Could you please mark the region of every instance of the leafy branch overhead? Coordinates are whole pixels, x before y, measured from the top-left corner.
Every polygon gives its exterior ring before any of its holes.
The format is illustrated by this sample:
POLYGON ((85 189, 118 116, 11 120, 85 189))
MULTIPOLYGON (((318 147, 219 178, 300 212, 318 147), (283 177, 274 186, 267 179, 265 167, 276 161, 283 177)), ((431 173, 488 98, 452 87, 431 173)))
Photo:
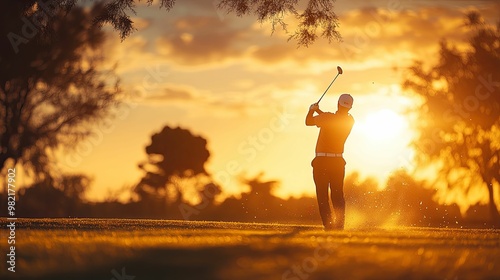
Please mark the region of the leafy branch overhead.
MULTIPOLYGON (((299 46, 308 46, 321 37, 330 40, 340 41, 341 37, 337 29, 339 26, 338 18, 334 11, 334 4, 335 0, 309 0, 305 8, 302 10, 298 8, 299 4, 299 0, 222 0, 218 3, 217 8, 230 13, 234 13, 238 16, 253 15, 257 16, 258 22, 271 22, 273 32, 277 25, 286 30, 288 25, 285 21, 285 16, 292 15, 298 20, 298 25, 295 31, 290 35, 289 40, 296 40, 299 46)), ((135 7, 137 0, 112 0, 106 4, 101 14, 95 19, 95 23, 101 25, 107 23, 111 24, 120 34, 121 38, 125 39, 135 30, 133 22, 130 18, 130 14, 136 14, 135 7)), ((160 0, 160 7, 168 11, 174 7, 175 0, 160 0)), ((146 0, 147 5, 153 5, 153 0, 146 0)))

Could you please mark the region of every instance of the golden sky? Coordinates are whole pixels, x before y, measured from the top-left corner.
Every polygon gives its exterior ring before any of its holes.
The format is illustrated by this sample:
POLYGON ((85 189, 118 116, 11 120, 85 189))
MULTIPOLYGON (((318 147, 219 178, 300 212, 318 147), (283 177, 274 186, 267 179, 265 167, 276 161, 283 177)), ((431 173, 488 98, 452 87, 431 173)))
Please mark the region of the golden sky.
MULTIPOLYGON (((134 21, 138 30, 121 43, 116 32, 111 32, 103 52, 111 63, 116 61, 124 90, 135 97, 121 107, 116 116, 95 129, 96 136, 79 144, 76 153, 61 155, 59 166, 68 171, 86 173, 95 179, 88 198, 99 200, 110 190, 137 183, 142 175, 137 165, 146 159, 144 148, 150 143, 150 136, 167 125, 180 126, 206 138, 211 155, 207 168, 230 195, 243 189, 238 182, 238 175, 252 176, 264 171, 266 179, 277 179, 283 183, 277 194, 283 196, 315 193, 311 166, 318 129, 305 126, 304 119, 310 104, 315 103, 337 72, 336 68, 339 64, 345 70, 319 104, 323 111, 335 111, 338 95, 349 92, 354 98, 352 114, 356 122, 345 147, 346 173, 357 171, 364 176, 374 176, 383 184, 388 175, 400 168, 412 169, 412 150, 407 147, 413 136, 411 120, 402 113, 416 102, 400 91, 402 72, 415 58, 433 63, 441 38, 456 41, 464 37, 464 12, 475 8, 487 19, 495 18, 500 12, 500 5, 495 1, 337 1, 336 6, 340 21, 341 43, 320 40, 308 48, 298 47, 294 41, 287 41, 288 34, 279 28, 272 34, 270 25, 257 23, 253 17, 238 17, 217 11, 212 1, 179 1, 170 13, 155 7, 139 7, 134 21)), ((293 28, 293 20, 289 19, 290 32, 293 28)))

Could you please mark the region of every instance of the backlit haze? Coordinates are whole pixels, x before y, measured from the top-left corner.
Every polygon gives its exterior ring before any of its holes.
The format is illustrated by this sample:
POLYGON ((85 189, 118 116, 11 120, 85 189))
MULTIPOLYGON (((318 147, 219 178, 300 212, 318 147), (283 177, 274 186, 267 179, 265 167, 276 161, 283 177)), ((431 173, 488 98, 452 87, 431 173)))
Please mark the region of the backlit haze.
MULTIPOLYGON (((121 43, 117 32, 110 31, 103 53, 111 63, 117 63, 117 72, 122 79, 123 90, 133 97, 121 107, 115 118, 111 118, 95 129, 99 136, 80 143, 76 153, 60 155, 60 168, 73 172, 86 173, 95 179, 87 198, 101 201, 109 191, 136 184, 144 173, 136 166, 146 158, 144 147, 150 143, 150 136, 165 126, 180 126, 206 138, 211 155, 207 167, 228 194, 236 194, 244 190, 238 179, 242 175, 248 177, 264 172, 264 178, 282 181, 275 194, 283 197, 315 194, 310 163, 313 158, 318 128, 305 126, 304 121, 309 105, 316 102, 337 72, 338 64, 344 71, 320 103, 322 111, 335 111, 340 93, 350 93, 355 99, 351 112, 356 122, 345 146, 346 173, 358 172, 363 176, 372 176, 378 179, 383 189, 387 175, 402 167, 412 172, 413 151, 408 146, 414 134, 411 128, 411 119, 403 112, 419 103, 402 93, 400 86, 404 69, 415 59, 433 60, 443 37, 453 42, 465 37, 464 13, 472 9, 478 10, 487 20, 500 13, 500 4, 496 1, 336 1, 336 11, 340 18, 342 43, 319 40, 309 48, 297 47, 296 41, 286 41, 289 35, 278 27, 273 34, 269 23, 260 24, 252 17, 240 18, 217 11, 213 1, 178 1, 170 12, 151 7, 139 6, 134 20, 137 31, 121 43)), ((289 19, 289 32, 293 31, 293 20, 289 19)))

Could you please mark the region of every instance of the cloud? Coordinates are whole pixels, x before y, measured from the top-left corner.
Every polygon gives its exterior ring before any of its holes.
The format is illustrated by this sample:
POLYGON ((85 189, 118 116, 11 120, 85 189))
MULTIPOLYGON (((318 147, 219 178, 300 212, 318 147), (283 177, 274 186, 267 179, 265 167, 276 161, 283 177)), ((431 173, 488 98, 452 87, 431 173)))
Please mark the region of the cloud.
MULTIPOLYGON (((241 112, 265 109, 268 102, 287 102, 290 96, 301 96, 295 89, 300 88, 304 95, 300 100, 314 100, 336 72, 336 66, 341 65, 347 73, 336 85, 336 90, 366 95, 368 85, 374 89, 393 84, 395 78, 390 69, 394 66, 406 67, 415 59, 432 59, 438 50, 440 39, 446 38, 453 42, 462 41, 467 34, 464 25, 464 15, 468 8, 461 8, 430 6, 420 6, 412 10, 405 9, 395 10, 370 7, 353 10, 340 15, 343 43, 331 43, 321 40, 308 48, 298 48, 294 41, 286 42, 287 34, 279 29, 271 36, 268 24, 260 24, 248 19, 238 20, 231 18, 221 20, 212 10, 201 16, 195 16, 199 11, 188 14, 184 12, 176 14, 174 10, 168 19, 155 17, 146 34, 139 32, 121 43, 117 42, 110 54, 119 58, 119 68, 125 75, 124 82, 133 87, 138 87, 149 74, 147 67, 159 67, 160 71, 170 73, 168 77, 157 82, 144 102, 149 105, 178 104, 211 110, 224 109, 216 112, 241 112), (147 36, 161 29, 160 37, 147 36)), ((490 19, 500 4, 478 7, 480 13, 490 10, 490 19)))
POLYGON ((146 101, 162 101, 183 100, 191 100, 193 97, 192 91, 189 90, 185 88, 176 87, 172 86, 173 87, 166 88, 161 92, 157 94, 149 95, 147 96, 146 101))
MULTIPOLYGON (((421 7, 411 10, 391 10, 372 7, 355 10, 341 15, 341 30, 344 40, 337 48, 339 58, 356 69, 398 65, 399 66, 407 65, 415 59, 425 59, 433 57, 437 52, 440 41, 444 39, 457 44, 462 43, 467 36, 467 30, 464 25, 464 18, 468 8, 441 7, 436 5, 421 7)), ((480 13, 484 12, 486 8, 481 8, 480 13)), ((494 4, 489 7, 496 7, 494 4)))
POLYGON ((134 17, 130 19, 133 21, 134 28, 138 29, 139 30, 143 30, 149 27, 153 22, 151 19, 139 17, 134 17))
POLYGON ((287 44, 274 44, 274 45, 258 47, 253 50, 252 55, 253 57, 261 62, 268 64, 273 64, 281 61, 286 60, 293 56, 294 48, 287 44))
MULTIPOLYGON (((183 1, 182 1, 182 5, 189 5, 186 7, 193 8, 203 8, 205 9, 211 7, 215 7, 214 3, 217 3, 217 1, 209 1, 189 0, 185 0, 183 1)), ((142 7, 148 7, 152 6, 153 10, 154 9, 160 6, 161 2, 160 0, 153 0, 151 4, 147 3, 147 1, 143 1, 136 3, 137 6, 142 7)), ((181 4, 181 3, 175 3, 173 7, 173 9, 174 9, 181 4)))
MULTIPOLYGON (((256 71, 273 72, 277 70, 318 73, 330 69, 332 64, 342 63, 356 69, 379 67, 385 65, 410 61, 417 57, 426 56, 436 51, 439 40, 446 38, 452 41, 461 40, 464 36, 463 22, 465 12, 469 9, 477 9, 488 18, 496 17, 500 10, 500 5, 492 1, 473 1, 469 3, 451 4, 435 2, 415 5, 402 2, 391 5, 387 2, 376 2, 378 7, 367 7, 356 9, 340 14, 340 31, 344 40, 341 44, 332 41, 332 45, 321 39, 308 48, 297 48, 296 42, 287 40, 288 34, 279 28, 271 35, 271 28, 269 22, 259 23, 251 16, 239 18, 231 14, 220 17, 213 1, 201 1, 190 0, 176 4, 167 17, 159 16, 165 13, 157 14, 153 22, 145 26, 153 25, 155 29, 163 31, 157 38, 148 37, 149 42, 153 42, 153 48, 159 55, 158 60, 168 61, 171 65, 185 69, 219 68, 240 63, 256 71)), ((288 15, 286 20, 292 33, 296 20, 288 15)))
POLYGON ((266 65, 272 69, 280 65, 290 69, 295 68, 299 71, 329 70, 332 63, 341 63, 352 69, 365 69, 407 64, 417 58, 424 58, 436 53, 439 43, 443 39, 456 43, 461 43, 467 37, 467 30, 464 25, 466 11, 476 9, 493 24, 500 12, 500 4, 486 4, 473 8, 465 6, 458 8, 454 6, 441 6, 436 3, 436 6, 426 5, 421 5, 411 10, 401 6, 397 9, 388 7, 383 8, 373 7, 366 7, 349 11, 340 15, 340 30, 344 42, 329 44, 321 39, 309 48, 298 48, 292 43, 285 43, 281 37, 277 40, 270 40, 265 44, 255 46, 250 53, 255 62, 266 65))
POLYGON ((238 27, 231 27, 229 21, 221 21, 218 17, 202 16, 188 16, 177 19, 173 23, 173 28, 169 30, 155 42, 158 52, 162 55, 179 64, 191 66, 210 64, 215 62, 219 63, 232 57, 241 56, 247 48, 245 44, 239 44, 240 41, 245 42, 246 34, 249 30, 248 26, 238 27))
POLYGON ((142 68, 150 62, 155 61, 155 56, 147 50, 148 40, 147 38, 137 34, 125 39, 123 42, 115 32, 109 32, 106 42, 103 48, 106 54, 107 61, 112 64, 117 63, 118 65, 117 72, 121 75, 131 72, 137 71, 138 69, 142 68))

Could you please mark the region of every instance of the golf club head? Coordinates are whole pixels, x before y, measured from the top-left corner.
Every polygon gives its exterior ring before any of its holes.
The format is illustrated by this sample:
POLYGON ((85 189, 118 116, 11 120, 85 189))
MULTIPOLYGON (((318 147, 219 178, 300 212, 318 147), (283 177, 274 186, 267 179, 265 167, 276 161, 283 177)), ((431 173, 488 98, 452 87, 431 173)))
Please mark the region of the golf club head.
POLYGON ((341 67, 339 66, 337 66, 337 69, 339 74, 343 74, 343 71, 341 67))

